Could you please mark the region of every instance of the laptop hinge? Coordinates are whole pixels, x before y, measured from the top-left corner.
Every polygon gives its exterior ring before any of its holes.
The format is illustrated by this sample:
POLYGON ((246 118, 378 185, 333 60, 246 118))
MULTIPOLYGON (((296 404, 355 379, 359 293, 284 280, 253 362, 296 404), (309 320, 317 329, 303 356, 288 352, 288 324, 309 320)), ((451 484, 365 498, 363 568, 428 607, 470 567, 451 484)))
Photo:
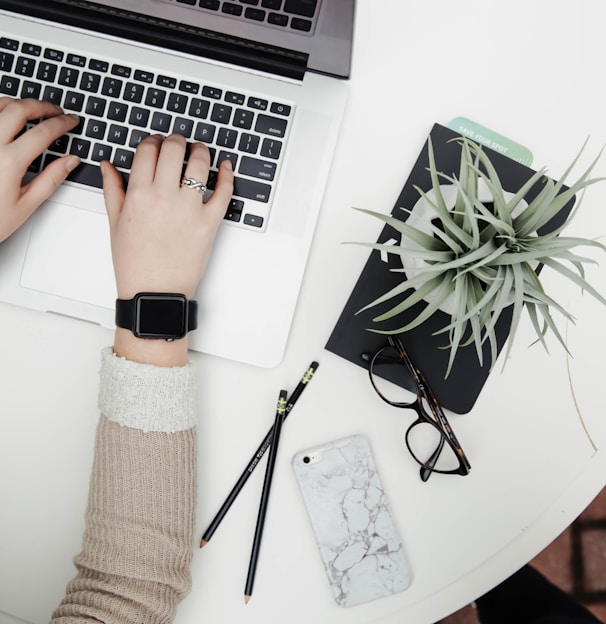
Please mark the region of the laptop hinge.
POLYGON ((260 43, 196 27, 82 0, 0 0, 0 8, 20 14, 43 19, 70 26, 78 27, 122 38, 181 52, 296 80, 302 80, 307 67, 308 55, 304 53, 260 43))

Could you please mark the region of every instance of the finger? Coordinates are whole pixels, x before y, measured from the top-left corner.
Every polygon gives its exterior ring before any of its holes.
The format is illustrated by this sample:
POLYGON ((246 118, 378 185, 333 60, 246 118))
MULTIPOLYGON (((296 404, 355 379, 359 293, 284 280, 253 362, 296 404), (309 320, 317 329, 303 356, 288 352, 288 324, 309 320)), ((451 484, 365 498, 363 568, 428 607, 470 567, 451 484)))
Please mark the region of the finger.
POLYGON ((51 162, 44 170, 22 189, 22 194, 18 204, 20 210, 25 216, 23 222, 30 216, 39 205, 49 198, 66 178, 69 173, 80 163, 80 159, 76 156, 72 155, 68 155, 51 162))
POLYGON ((109 161, 103 161, 101 164, 101 171, 103 179, 103 190, 106 209, 110 224, 110 228, 113 229, 121 213, 125 197, 125 191, 122 177, 115 167, 109 161))
POLYGON ((164 138, 159 135, 150 135, 143 140, 138 146, 134 157, 129 180, 129 187, 132 189, 151 185, 154 179, 157 165, 158 157, 164 138))
POLYGON ((155 177, 155 182, 159 188, 169 190, 178 188, 181 178, 181 174, 185 156, 186 142, 183 136, 174 134, 167 137, 163 142, 158 159, 155 177))
POLYGON ((230 160, 226 159, 219 166, 217 182, 212 196, 206 205, 205 210, 209 210, 216 211, 218 215, 222 218, 226 211, 233 193, 234 187, 234 178, 232 164, 230 160))
POLYGON ((80 117, 72 114, 66 115, 60 115, 46 119, 30 129, 13 142, 11 147, 16 163, 20 166, 27 166, 39 155, 50 146, 52 142, 65 134, 79 123, 80 117))
MULTIPOLYGON (((188 161, 183 177, 187 179, 191 179, 203 184, 206 186, 209 177, 210 163, 210 153, 206 145, 199 143, 192 144, 188 161)), ((201 192, 199 197, 195 197, 196 193, 192 193, 190 188, 184 188, 183 191, 187 191, 186 196, 190 196, 198 200, 202 200, 205 195, 201 192)))
POLYGON ((24 99, 22 100, 7 98, 8 102, 3 102, 3 106, 0 112, 2 113, 2 121, 0 124, 0 143, 5 144, 11 142, 14 138, 23 128, 28 120, 32 120, 42 118, 48 118, 61 115, 63 112, 61 108, 49 102, 31 99, 24 99))

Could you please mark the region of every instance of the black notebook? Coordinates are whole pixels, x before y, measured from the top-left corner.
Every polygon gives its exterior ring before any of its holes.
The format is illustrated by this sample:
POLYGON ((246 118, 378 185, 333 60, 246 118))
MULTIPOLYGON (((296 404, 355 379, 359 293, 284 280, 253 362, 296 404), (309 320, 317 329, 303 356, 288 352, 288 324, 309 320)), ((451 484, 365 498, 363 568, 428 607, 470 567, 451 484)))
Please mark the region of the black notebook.
MULTIPOLYGON (((356 314, 364 307, 405 279, 405 273, 392 273, 389 268, 403 268, 399 256, 373 250, 340 316, 326 345, 328 350, 360 366, 367 367, 367 363, 361 358, 361 353, 373 353, 387 343, 387 336, 371 332, 368 328, 387 329, 401 327, 415 318, 427 304, 421 302, 390 321, 375 323, 372 319, 394 306, 392 300, 356 314)), ((491 359, 488 344, 484 349, 483 367, 479 363, 474 344, 459 348, 449 376, 445 379, 449 355, 447 334, 432 335, 449 323, 450 316, 443 312, 438 311, 418 327, 400 335, 412 361, 422 371, 442 406, 458 413, 466 413, 472 409, 489 375, 491 359)), ((426 142, 395 204, 391 215, 403 221, 409 214, 399 208, 412 209, 420 197, 415 185, 427 192, 431 187, 428 156, 428 146, 426 142)), ((447 175, 458 176, 460 161, 460 143, 451 139, 462 136, 436 123, 430 133, 436 162, 437 170, 447 175)), ((505 190, 514 193, 534 175, 535 171, 505 156, 489 150, 489 157, 498 174, 505 190)), ((499 353, 507 339, 512 310, 511 306, 501 316, 495 328, 499 353)), ((573 198, 539 233, 545 233, 561 225, 574 204, 573 198)), ((401 234, 386 224, 377 242, 400 241, 401 234)), ((528 203, 537 195, 541 188, 539 183, 525 196, 528 203)), ((393 382, 406 387, 406 380, 394 378, 393 382)))

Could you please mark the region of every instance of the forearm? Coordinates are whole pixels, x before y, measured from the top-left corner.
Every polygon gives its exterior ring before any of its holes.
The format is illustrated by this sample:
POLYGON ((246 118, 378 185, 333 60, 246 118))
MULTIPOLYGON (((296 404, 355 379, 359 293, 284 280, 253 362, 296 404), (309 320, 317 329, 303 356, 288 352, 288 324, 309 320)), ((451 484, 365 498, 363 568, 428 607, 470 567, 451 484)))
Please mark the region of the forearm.
POLYGON ((96 620, 108 623, 147 622, 172 622, 176 606, 189 590, 191 582, 189 569, 193 550, 196 489, 196 438, 193 426, 192 377, 189 367, 163 368, 139 365, 104 352, 101 375, 100 404, 102 414, 98 428, 82 552, 74 559, 79 574, 68 586, 65 598, 55 613, 53 622, 82 622, 96 620))

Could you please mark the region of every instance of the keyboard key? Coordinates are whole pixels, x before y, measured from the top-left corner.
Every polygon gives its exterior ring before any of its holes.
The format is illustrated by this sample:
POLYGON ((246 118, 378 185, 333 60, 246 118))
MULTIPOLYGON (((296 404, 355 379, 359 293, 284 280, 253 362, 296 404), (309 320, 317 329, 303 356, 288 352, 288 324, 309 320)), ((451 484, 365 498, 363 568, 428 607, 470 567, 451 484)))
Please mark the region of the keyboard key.
POLYGON ((63 67, 60 69, 58 81, 61 85, 73 88, 76 87, 80 73, 79 70, 69 67, 63 67))
POLYGON ((126 120, 128 110, 128 106, 121 102, 110 101, 107 115, 109 120, 122 122, 126 120))
POLYGON ((148 88, 145 100, 145 105, 156 108, 163 108, 167 93, 163 90, 149 87, 151 88, 148 88))
POLYGON ((206 143, 211 143, 213 142, 216 130, 216 127, 210 124, 199 122, 196 126, 196 128, 194 136, 195 140, 206 143))
POLYGON ((154 74, 151 72, 139 70, 135 70, 134 75, 135 80, 142 82, 148 83, 152 83, 154 79, 154 74))
POLYGON ((199 90, 199 86, 197 83, 181 80, 179 84, 179 90, 191 94, 197 94, 199 90))
POLYGON ((216 142, 218 146, 230 149, 232 149, 235 147, 238 136, 238 132, 231 128, 221 128, 219 131, 216 142))
POLYGON ((79 112, 82 110, 84 103, 85 96, 82 94, 77 92, 69 91, 66 95, 65 101, 63 106, 67 110, 79 112))
POLYGON ((44 58, 52 61, 59 62, 63 61, 64 55, 62 51, 51 49, 45 49, 44 54, 44 58))
POLYGON ((247 133, 242 133, 238 146, 238 150, 250 154, 256 154, 260 142, 260 138, 256 135, 252 135, 247 133))
POLYGON ((129 147, 136 148, 142 140, 144 140, 151 133, 142 131, 136 129, 132 129, 129 141, 129 147))
POLYGON ((14 51, 18 51, 19 47, 19 41, 5 37, 0 37, 0 48, 9 50, 14 51))
POLYGON ((99 166, 83 162, 82 161, 68 176, 68 180, 89 186, 98 188, 102 188, 102 178, 99 166))
POLYGON ((91 142, 87 140, 76 137, 74 137, 71 144, 70 149, 70 153, 78 156, 82 159, 88 158, 90 151, 91 146, 91 142))
POLYGON ((239 105, 243 105, 245 101, 245 96, 242 94, 230 91, 227 91, 225 95, 225 101, 231 104, 239 105))
POLYGON ((45 87, 41 100, 45 101, 50 102, 59 106, 60 107, 63 95, 63 90, 50 85, 45 87))
POLYGON ((276 11, 280 9, 282 4, 282 0, 262 0, 261 5, 264 8, 276 11))
POLYGON ((206 9, 216 11, 218 11, 220 7, 220 1, 218 0, 199 0, 199 6, 206 9))
POLYGON ((270 108, 270 112, 284 116, 289 116, 291 112, 291 106, 279 103, 272 103, 270 108))
POLYGON ((222 95, 222 90, 217 88, 208 86, 204 86, 202 89, 202 95, 209 98, 214 99, 221 99, 222 95))
POLYGON ((170 93, 168 100, 167 107, 166 107, 169 112, 179 113, 180 114, 185 113, 189 99, 186 95, 178 93, 170 93))
POLYGON ((255 125, 255 131, 264 134, 271 135, 276 137, 283 138, 285 135, 287 125, 287 121, 284 119, 274 117, 262 114, 259 114, 255 125))
POLYGON ((141 108, 137 107, 132 107, 129 118, 129 124, 141 127, 146 127, 149 120, 150 112, 146 109, 141 108))
POLYGON ((282 147, 282 142, 276 140, 270 139, 264 139, 263 142, 260 154, 264 157, 274 159, 279 159, 282 147))
POLYGON ((122 145, 126 144, 128 133, 128 128, 125 126, 121 126, 116 124, 112 124, 109 128, 107 135, 107 139, 110 143, 122 145))
POLYGON ((220 104, 214 104, 213 107, 211 117, 211 121, 226 124, 228 124, 231 116, 232 107, 226 105, 220 104))
POLYGON ((276 171, 276 163, 249 157, 250 156, 243 156, 240 163, 239 173, 252 177, 263 179, 269 181, 273 181, 276 171))
POLYGON ((63 135, 52 142, 49 146, 49 150, 56 153, 62 154, 66 154, 67 152, 69 142, 69 138, 67 135, 63 135))
POLYGON ((246 214, 244 218, 244 223, 247 225, 260 228, 263 224, 263 217, 258 216, 251 214, 246 214))
POLYGON ((172 120, 171 116, 165 113, 155 112, 153 115, 151 125, 151 129, 158 132, 163 133, 168 133, 170 130, 172 120))
POLYGON ((253 97, 249 97, 247 103, 247 107, 259 110, 266 110, 268 106, 268 100, 253 97))
POLYGON ((66 62, 71 65, 73 65, 79 67, 85 67, 86 65, 86 59, 84 56, 73 54, 69 54, 68 53, 66 62))
POLYGON ((226 14, 236 16, 242 15, 243 7, 230 2, 224 2, 221 8, 221 11, 226 14))
POLYGON ((84 72, 81 79, 80 84, 80 89, 89 92, 94 93, 98 92, 101 80, 100 75, 88 72, 84 72))
POLYGON ((310 32, 312 28, 312 22, 308 20, 293 17, 290 24, 292 29, 304 32, 310 32))
POLYGON ((176 134, 180 134, 186 138, 190 138, 192 134, 193 130, 193 126, 194 122, 190 119, 177 117, 174 122, 172 132, 176 134))
POLYGON ((91 158, 93 161, 100 162, 104 160, 110 160, 112 152, 112 148, 109 146, 104 144, 96 143, 93 147, 91 158))
POLYGON ((252 126, 254 116, 253 112, 248 110, 242 109, 237 109, 234 114, 233 125, 239 128, 246 129, 250 129, 252 126))
POLYGON ((23 43, 21 49, 22 53, 34 56, 40 56, 42 52, 41 46, 35 44, 27 43, 23 43))
POLYGON ((45 62, 41 62, 38 66, 36 77, 38 80, 42 80, 46 82, 54 82, 55 78, 57 72, 58 66, 52 63, 45 62))
POLYGON ((277 13, 270 13, 267 19, 267 23, 275 26, 286 27, 288 24, 288 17, 285 15, 277 13))
POLYGON ((126 150, 121 148, 117 148, 115 152, 113 160, 113 164, 118 167, 121 167, 127 169, 131 169, 134 156, 134 152, 130 150, 126 150))
POLYGON ((311 18, 314 16, 317 4, 317 0, 285 0, 284 6, 283 10, 287 13, 298 15, 304 17, 311 18))
POLYGON ((0 78, 0 93, 5 95, 12 96, 16 96, 18 92, 20 81, 19 79, 6 75, 5 75, 0 78))
POLYGON ((98 120, 92 119, 88 121, 86 128, 86 136, 91 138, 98 139, 104 139, 105 133, 107 126, 106 122, 98 120))
POLYGON ((12 71, 14 60, 14 55, 7 52, 0 52, 0 71, 8 72, 12 71))
POLYGON ((168 76, 159 75, 156 80, 156 85, 163 88, 170 89, 175 89, 177 84, 176 79, 168 76))
POLYGON ((188 112, 190 116, 203 119, 207 118, 208 113, 210 106, 209 101, 197 98, 193 98, 191 102, 190 107, 188 112))
POLYGON ((266 16, 266 12, 260 9, 255 9, 249 7, 245 9, 245 17, 254 21, 263 22, 266 16))
POLYGON ((143 85, 128 82, 130 83, 127 83, 122 97, 125 100, 132 103, 140 103, 143 97, 144 89, 143 85))
POLYGON ((87 103, 85 112, 90 115, 98 117, 103 117, 105 114, 106 106, 107 102, 104 99, 92 96, 89 96, 87 103))
POLYGON ((251 199, 263 203, 267 203, 269 200, 271 186, 267 184, 243 178, 236 176, 234 179, 234 195, 247 199, 251 199))
POLYGON ((37 83, 28 81, 24 81, 23 84, 20 95, 21 98, 28 98, 39 99, 41 91, 41 85, 37 83))
POLYGON ((217 160, 217 167, 225 160, 230 160, 232 164, 232 168, 235 172, 238 159, 238 155, 232 152, 220 151, 217 160))
POLYGON ((102 95, 115 98, 119 98, 122 90, 123 81, 117 78, 105 77, 103 83, 101 91, 102 95))
POLYGON ((111 74, 122 78, 129 78, 131 74, 131 68, 121 65, 113 64, 111 70, 111 74))
POLYGON ((89 62, 89 69, 95 71, 104 73, 108 72, 109 68, 109 64, 108 62, 96 59, 91 59, 89 62))
POLYGON ((35 67, 35 60, 30 58, 24 57, 18 57, 15 69, 15 73, 18 75, 28 77, 32 77, 34 73, 35 67))

